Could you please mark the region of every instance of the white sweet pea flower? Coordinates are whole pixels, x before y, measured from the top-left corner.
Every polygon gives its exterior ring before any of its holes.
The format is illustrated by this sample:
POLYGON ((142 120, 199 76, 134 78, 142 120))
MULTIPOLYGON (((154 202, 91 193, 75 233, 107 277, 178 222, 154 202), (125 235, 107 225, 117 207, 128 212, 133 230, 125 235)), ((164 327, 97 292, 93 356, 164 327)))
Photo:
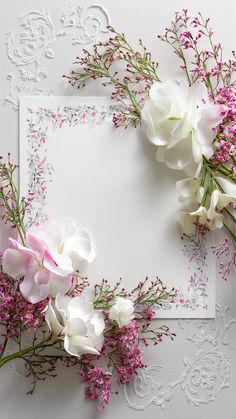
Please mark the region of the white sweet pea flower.
POLYGON ((52 333, 52 340, 61 337, 64 341, 64 348, 71 355, 79 357, 84 354, 90 354, 99 355, 103 342, 103 332, 105 325, 102 312, 94 309, 92 301, 89 301, 82 295, 73 298, 63 295, 56 295, 55 304, 50 301, 45 311, 45 319, 52 333))
POLYGON ((210 205, 207 214, 207 225, 210 229, 214 230, 223 226, 223 215, 218 212, 221 211, 230 204, 232 203, 236 204, 236 200, 231 196, 227 194, 222 193, 217 189, 212 192, 210 205))
POLYGON ((189 213, 185 212, 181 212, 179 215, 179 220, 182 230, 185 234, 190 235, 194 233, 196 223, 204 225, 211 230, 220 229, 223 225, 223 215, 221 212, 224 208, 231 204, 236 204, 236 200, 231 196, 227 194, 222 193, 216 188, 212 193, 209 208, 207 209, 203 206, 201 206, 195 211, 189 213))
POLYGON ((180 194, 178 198, 179 202, 187 204, 192 202, 196 202, 200 203, 202 200, 204 193, 204 189, 201 185, 200 187, 201 179, 187 178, 176 182, 176 186, 177 190, 180 194))
POLYGON ((95 254, 90 235, 86 231, 79 229, 76 225, 69 221, 60 227, 51 221, 49 221, 37 227, 33 226, 30 230, 30 236, 43 243, 45 249, 47 249, 45 256, 44 263, 45 268, 58 274, 70 275, 77 270, 81 270, 85 263, 90 263, 95 259, 95 254))
POLYGON ((72 275, 78 270, 83 270, 84 264, 90 262, 94 259, 95 255, 90 236, 87 232, 79 229, 71 223, 67 223, 63 228, 59 228, 54 222, 47 222, 41 225, 31 227, 26 233, 25 242, 24 247, 19 240, 9 239, 9 248, 4 252, 2 264, 4 272, 16 279, 24 277, 20 285, 20 289, 23 296, 33 304, 37 303, 49 297, 54 297, 59 293, 65 293, 70 289, 72 282, 72 275))
POLYGON ((117 297, 116 301, 115 302, 112 306, 109 311, 109 318, 112 320, 117 322, 120 328, 128 324, 134 317, 133 313, 134 311, 134 304, 132 300, 121 297, 117 297))
POLYGON ((158 161, 163 162, 172 169, 183 170, 190 176, 199 176, 202 164, 202 155, 210 158, 213 153, 212 144, 215 135, 214 130, 222 120, 224 116, 224 106, 214 104, 209 101, 207 90, 203 84, 196 83, 189 87, 187 83, 182 80, 170 79, 162 83, 156 82, 150 87, 149 98, 145 103, 142 113, 142 119, 146 128, 147 136, 152 143, 158 146, 156 156, 158 161))

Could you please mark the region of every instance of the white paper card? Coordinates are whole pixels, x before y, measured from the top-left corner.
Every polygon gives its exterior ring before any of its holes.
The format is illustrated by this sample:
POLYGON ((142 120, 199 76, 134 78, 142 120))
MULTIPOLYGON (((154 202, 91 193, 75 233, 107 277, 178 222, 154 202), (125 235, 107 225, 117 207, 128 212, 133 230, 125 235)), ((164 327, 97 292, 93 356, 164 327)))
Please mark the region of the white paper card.
POLYGON ((43 221, 47 217, 61 223, 68 219, 72 220, 80 227, 89 231, 94 241, 96 252, 96 259, 87 269, 86 274, 91 283, 97 283, 103 278, 114 283, 121 277, 129 290, 146 277, 153 279, 158 275, 168 288, 174 287, 178 289, 178 295, 175 305, 163 304, 162 308, 157 308, 157 317, 168 318, 202 318, 215 316, 215 261, 208 238, 204 237, 182 238, 177 221, 178 205, 175 184, 184 175, 169 169, 155 160, 155 147, 148 141, 140 128, 120 129, 114 128, 112 123, 113 105, 107 98, 97 97, 32 97, 21 97, 20 106, 20 188, 22 196, 29 196, 33 192, 34 199, 28 209, 28 223, 43 221))

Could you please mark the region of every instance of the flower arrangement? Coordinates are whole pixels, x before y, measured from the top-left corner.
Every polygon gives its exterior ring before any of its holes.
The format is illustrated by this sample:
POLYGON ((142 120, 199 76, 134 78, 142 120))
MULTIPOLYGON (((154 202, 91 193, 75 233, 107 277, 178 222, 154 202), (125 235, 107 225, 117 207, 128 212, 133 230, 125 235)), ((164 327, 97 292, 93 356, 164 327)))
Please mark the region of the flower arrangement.
MULTIPOLYGON (((223 60, 222 45, 213 41, 213 32, 209 25, 209 19, 204 19, 200 13, 195 17, 191 17, 186 9, 175 14, 175 18, 162 36, 157 37, 171 47, 181 62, 180 68, 184 78, 161 81, 158 72, 158 63, 154 61, 150 53, 140 40, 140 50, 136 51, 130 44, 124 34, 119 33, 110 26, 111 37, 106 41, 95 44, 91 52, 85 49, 83 57, 77 57, 75 64, 80 67, 67 77, 71 85, 81 89, 90 79, 102 79, 104 87, 109 86, 113 88, 111 99, 117 103, 117 110, 112 118, 116 127, 136 127, 141 123, 150 142, 156 146, 156 155, 157 161, 164 163, 171 169, 180 170, 189 176, 176 184, 179 195, 179 201, 184 205, 178 217, 184 234, 191 236, 199 226, 203 232, 224 227, 230 236, 233 247, 236 242, 235 228, 236 222, 235 212, 236 196, 236 95, 234 75, 236 68, 236 59, 234 51, 232 58, 227 61, 223 60), (115 67, 120 62, 124 64, 121 71, 115 67), (204 47, 207 42, 209 47, 204 47)), ((235 251, 232 260, 235 268, 235 251)))
POLYGON ((14 173, 18 167, 9 161, 5 162, 0 159, 0 202, 3 220, 12 226, 17 235, 16 239, 10 238, 8 247, 1 256, 0 283, 0 323, 3 342, 0 346, 0 367, 16 359, 21 359, 25 365, 26 373, 31 379, 32 388, 29 393, 33 392, 37 381, 56 376, 57 365, 76 368, 85 386, 85 399, 97 402, 97 410, 102 410, 109 402, 111 394, 117 392, 118 384, 128 384, 138 369, 145 367, 141 347, 151 343, 155 345, 161 342, 165 335, 173 339, 175 335, 165 325, 154 329, 151 323, 154 313, 154 308, 166 301, 173 302, 176 294, 174 289, 168 291, 159 279, 149 282, 147 278, 130 292, 121 287, 121 280, 112 286, 104 279, 98 284, 89 284, 88 280, 82 275, 85 265, 93 261, 95 253, 90 235, 85 231, 77 228, 70 222, 60 229, 55 223, 48 221, 40 225, 34 225, 25 230, 25 211, 29 202, 20 198, 14 179, 14 173))

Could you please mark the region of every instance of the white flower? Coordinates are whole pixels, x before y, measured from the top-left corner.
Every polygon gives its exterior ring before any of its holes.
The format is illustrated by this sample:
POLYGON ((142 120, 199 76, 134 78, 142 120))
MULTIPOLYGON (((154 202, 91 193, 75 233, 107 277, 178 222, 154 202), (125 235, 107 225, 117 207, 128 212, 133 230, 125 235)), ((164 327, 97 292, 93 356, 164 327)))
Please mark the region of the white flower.
POLYGON ((197 217, 198 220, 200 224, 205 225, 207 223, 208 215, 206 208, 203 206, 201 206, 195 211, 188 214, 193 217, 197 217))
POLYGON ((178 199, 180 202, 188 204, 194 201, 200 203, 202 200, 204 192, 204 189, 201 185, 200 187, 201 179, 187 178, 176 182, 176 187, 178 191, 180 194, 178 199))
POLYGON ((194 233, 196 223, 204 225, 211 230, 220 229, 223 225, 223 215, 221 211, 230 204, 236 204, 236 199, 231 196, 227 194, 222 193, 216 188, 212 193, 209 208, 207 209, 203 206, 201 206, 195 211, 189 213, 185 212, 181 212, 179 215, 179 220, 182 230, 185 234, 190 235, 194 233))
POLYGON ((117 297, 116 301, 115 302, 112 306, 109 311, 109 318, 117 322, 120 328, 128 324, 134 317, 133 313, 134 311, 134 304, 132 300, 121 297, 117 297))
POLYGON ((218 212, 221 211, 230 204, 236 202, 236 200, 231 196, 227 194, 222 193, 217 189, 212 192, 210 205, 208 210, 207 213, 207 226, 212 230, 214 230, 223 226, 223 215, 218 212))
POLYGON ((154 83, 150 89, 149 98, 145 103, 142 113, 142 119, 146 127, 147 135, 150 141, 158 146, 157 151, 157 160, 163 162, 172 169, 183 170, 190 176, 198 176, 202 165, 202 154, 209 158, 213 155, 212 143, 215 135, 214 130, 223 119, 224 110, 223 106, 214 104, 209 101, 206 87, 202 84, 196 83, 189 87, 183 80, 170 79, 162 83, 154 83))
POLYGON ((45 299, 49 296, 54 297, 59 293, 66 293, 69 289, 71 285, 72 279, 71 275, 77 270, 81 271, 85 263, 90 262, 94 259, 95 255, 89 234, 82 230, 77 229, 72 223, 67 223, 61 231, 55 223, 48 222, 41 225, 31 227, 26 233, 25 242, 25 246, 13 239, 9 239, 9 248, 4 252, 3 259, 3 271, 14 278, 25 277, 20 285, 20 289, 23 296, 29 301, 34 304, 45 299))
POLYGON ((197 211, 189 213, 187 212, 180 212, 179 215, 179 221, 181 228, 182 232, 189 236, 193 234, 195 234, 194 233, 196 229, 196 225, 198 222, 205 225, 206 224, 207 216, 207 212, 206 208, 201 206, 202 207, 199 207, 197 211), (201 218, 201 223, 200 221, 201 218))
POLYGON ((90 263, 95 259, 95 254, 91 239, 91 238, 87 232, 76 227, 70 220, 59 228, 54 222, 47 222, 37 227, 32 227, 28 233, 32 237, 43 243, 43 247, 47 250, 44 265, 46 269, 47 267, 51 272, 53 267, 55 273, 60 274, 69 275, 73 273, 77 270, 81 270, 85 263, 90 263))
POLYGON ((63 295, 57 295, 54 306, 51 301, 50 301, 45 311, 45 319, 52 333, 52 338, 62 337, 64 340, 64 348, 71 355, 79 357, 84 354, 91 354, 98 355, 103 343, 103 332, 105 325, 102 312, 94 309, 92 301, 89 301, 82 295, 73 298, 63 295))

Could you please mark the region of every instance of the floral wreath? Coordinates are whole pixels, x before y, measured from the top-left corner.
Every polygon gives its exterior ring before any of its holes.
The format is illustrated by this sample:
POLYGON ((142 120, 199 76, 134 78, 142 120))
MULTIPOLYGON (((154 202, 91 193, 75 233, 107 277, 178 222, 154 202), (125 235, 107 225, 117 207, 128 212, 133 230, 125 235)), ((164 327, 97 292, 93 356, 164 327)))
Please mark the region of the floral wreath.
MULTIPOLYGON (((175 337, 166 325, 154 330, 151 323, 154 313, 153 306, 175 301, 176 290, 167 290, 160 280, 139 282, 136 288, 129 292, 122 288, 120 281, 113 287, 105 280, 91 286, 88 281, 81 273, 85 264, 93 261, 95 254, 90 234, 68 222, 62 229, 54 223, 48 221, 40 225, 36 224, 27 229, 25 223, 25 214, 29 201, 20 198, 13 178, 17 167, 9 160, 0 162, 0 198, 4 221, 12 226, 17 232, 17 239, 10 238, 8 247, 1 258, 0 285, 0 324, 3 328, 3 343, 0 347, 0 366, 19 358, 24 362, 27 374, 32 380, 32 393, 38 380, 55 375, 57 364, 77 368, 85 387, 85 399, 98 402, 97 409, 102 410, 119 384, 128 384, 138 369, 145 367, 140 346, 161 343, 163 336, 175 337), (16 351, 6 354, 10 343, 17 347, 16 351), (31 345, 26 344, 26 336, 31 331, 31 345)), ((94 45, 92 52, 84 51, 84 56, 76 61, 82 68, 67 77, 72 85, 82 87, 91 79, 104 78, 104 86, 110 85, 114 87, 112 98, 119 105, 112 119, 116 127, 136 126, 142 121, 149 140, 157 146, 157 160, 166 164, 169 168, 184 171, 189 177, 178 182, 179 199, 186 208, 180 214, 179 219, 184 234, 190 236, 197 232, 203 235, 207 232, 224 226, 230 236, 230 242, 235 246, 236 167, 235 163, 236 139, 236 95, 233 77, 236 67, 235 55, 227 62, 222 60, 222 46, 213 42, 209 21, 200 14, 195 18, 189 16, 187 10, 176 14, 171 26, 160 39, 172 47, 179 58, 187 81, 172 79, 162 82, 157 74, 158 64, 152 60, 151 55, 140 40, 141 52, 135 51, 123 35, 109 27, 112 37, 107 41, 94 45), (126 75, 120 75, 113 67, 119 60, 126 63, 126 75), (200 49, 201 38, 208 38, 210 50, 200 49)), ((229 251, 229 238, 213 249, 218 258, 229 251)), ((226 267, 228 274, 236 263, 235 251, 232 251, 230 263, 226 267)))
POLYGON ((236 70, 236 59, 234 50, 231 59, 224 61, 221 44, 213 42, 213 32, 209 25, 209 19, 204 19, 200 13, 194 18, 189 15, 186 9, 180 13, 176 13, 171 25, 159 39, 173 48, 174 52, 181 61, 180 67, 186 79, 169 79, 162 82, 158 75, 158 63, 154 61, 140 39, 139 42, 141 51, 134 50, 123 34, 119 34, 114 28, 109 27, 112 37, 107 41, 95 44, 92 51, 83 50, 85 56, 77 58, 75 64, 80 66, 79 70, 73 71, 70 76, 65 76, 71 85, 81 89, 89 80, 102 79, 104 87, 109 86, 113 87, 111 99, 119 105, 118 110, 113 117, 115 127, 136 127, 141 123, 150 142, 156 145, 156 155, 157 161, 164 163, 171 169, 185 172, 189 176, 176 184, 179 195, 179 201, 184 204, 184 209, 178 216, 184 234, 190 235, 194 233, 197 225, 204 226, 203 230, 214 230, 224 226, 235 245, 236 240, 235 229, 236 219, 235 215, 236 193, 236 95, 234 75, 236 70), (121 72, 114 66, 121 61, 125 64, 125 71, 121 72), (208 41, 209 50, 201 48, 201 40, 208 41))

